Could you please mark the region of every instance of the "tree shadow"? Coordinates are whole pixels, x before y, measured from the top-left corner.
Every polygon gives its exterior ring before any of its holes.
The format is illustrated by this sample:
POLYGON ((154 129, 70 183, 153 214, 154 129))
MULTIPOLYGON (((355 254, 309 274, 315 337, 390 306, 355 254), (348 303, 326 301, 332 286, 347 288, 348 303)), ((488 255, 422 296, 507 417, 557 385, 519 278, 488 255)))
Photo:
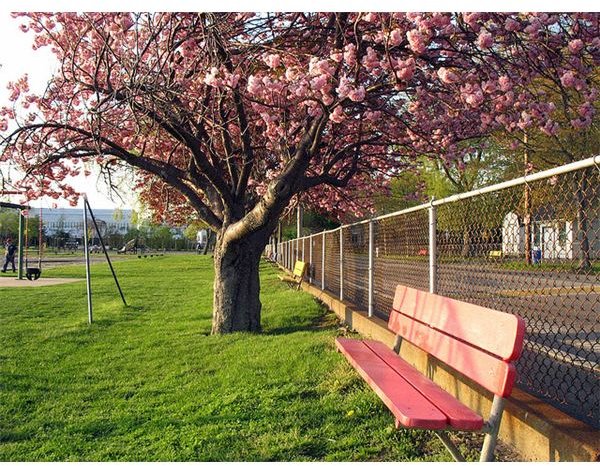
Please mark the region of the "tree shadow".
POLYGON ((333 329, 339 326, 339 323, 336 315, 328 310, 321 302, 315 299, 318 304, 321 312, 316 316, 301 323, 293 323, 272 328, 263 331, 263 334, 268 335, 282 335, 308 331, 311 332, 319 332, 333 329))

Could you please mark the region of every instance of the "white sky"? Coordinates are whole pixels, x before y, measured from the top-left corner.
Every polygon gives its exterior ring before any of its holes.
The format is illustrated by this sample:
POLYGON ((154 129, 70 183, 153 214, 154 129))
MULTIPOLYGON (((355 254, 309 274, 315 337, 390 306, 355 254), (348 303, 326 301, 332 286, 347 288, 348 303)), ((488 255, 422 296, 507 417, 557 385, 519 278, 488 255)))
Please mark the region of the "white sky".
MULTIPOLYGON (((146 11, 190 11, 192 5, 199 10, 240 11, 293 11, 318 9, 322 11, 363 11, 365 7, 377 11, 409 11, 417 9, 432 11, 485 11, 598 11, 598 0, 573 0, 568 3, 543 0, 510 0, 492 1, 462 0, 458 1, 422 0, 418 2, 386 1, 379 0, 367 3, 362 0, 322 0, 317 4, 296 0, 254 0, 243 2, 236 0, 221 0, 217 3, 201 1, 171 0, 167 2, 156 0, 149 0, 142 3, 129 0, 104 0, 100 2, 83 2, 79 0, 55 0, 51 1, 29 0, 21 0, 17 8, 22 11, 129 11, 142 9, 146 11)), ((45 49, 35 51, 31 50, 31 37, 21 32, 18 27, 20 23, 10 16, 10 7, 15 5, 11 2, 3 2, 0 6, 0 74, 0 105, 7 103, 8 94, 6 87, 8 82, 17 79, 25 73, 29 75, 30 86, 35 91, 42 91, 56 65, 53 55, 45 49)), ((112 201, 108 198, 106 185, 97 179, 97 174, 86 178, 82 175, 71 182, 74 188, 87 194, 91 204, 97 208, 133 208, 135 203, 135 194, 128 193, 126 202, 112 201)), ((55 202, 60 207, 68 207, 68 203, 60 200, 43 199, 42 201, 32 202, 33 206, 51 207, 55 202)), ((12 202, 18 202, 22 199, 11 197, 12 202)))

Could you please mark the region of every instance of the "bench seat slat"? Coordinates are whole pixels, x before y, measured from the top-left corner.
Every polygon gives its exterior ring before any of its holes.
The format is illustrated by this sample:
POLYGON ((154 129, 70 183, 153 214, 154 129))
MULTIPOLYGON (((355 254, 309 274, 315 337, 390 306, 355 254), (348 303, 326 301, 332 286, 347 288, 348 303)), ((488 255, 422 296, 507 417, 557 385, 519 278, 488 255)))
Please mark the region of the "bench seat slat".
MULTIPOLYGON (((439 295, 429 293, 402 285, 398 285, 394 297, 393 309, 412 318, 426 323, 432 327, 469 343, 508 361, 517 359, 521 352, 525 326, 524 320, 517 316, 439 295)), ((397 334, 394 320, 390 318, 388 327, 397 334)))
POLYGON ((416 369, 400 357, 392 350, 382 343, 374 340, 364 340, 364 343, 382 359, 388 365, 406 380, 426 398, 430 401, 441 411, 445 414, 451 427, 462 430, 472 430, 476 431, 481 430, 483 423, 483 418, 426 377, 416 369))
POLYGON ((337 338, 336 343, 337 347, 346 357, 351 364, 378 395, 402 425, 408 427, 430 429, 443 429, 448 426, 446 416, 401 376, 392 369, 367 346, 360 340, 337 338))
MULTIPOLYGON (((392 311, 390 319, 394 319, 398 334, 481 385, 488 390, 504 398, 510 395, 516 376, 516 372, 512 363, 506 362, 439 331, 397 312, 392 311)), ((488 331, 487 338, 495 338, 495 332, 488 331)))

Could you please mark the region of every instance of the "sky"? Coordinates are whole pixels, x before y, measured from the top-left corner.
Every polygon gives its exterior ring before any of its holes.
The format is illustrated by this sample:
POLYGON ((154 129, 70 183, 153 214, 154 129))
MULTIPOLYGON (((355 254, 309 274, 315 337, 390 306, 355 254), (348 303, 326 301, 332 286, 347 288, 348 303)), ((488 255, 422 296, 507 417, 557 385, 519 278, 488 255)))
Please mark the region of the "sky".
MULTIPOLYGON (((20 0, 19 11, 129 11, 142 9, 146 11, 190 11, 193 4, 193 9, 214 11, 217 4, 219 11, 270 11, 315 9, 316 4, 304 1, 251 0, 243 3, 238 0, 221 0, 218 4, 201 1, 171 0, 167 3, 159 0, 147 0, 143 3, 126 0, 107 0, 91 2, 83 2, 79 0, 20 0)), ((19 22, 10 16, 11 2, 5 2, 0 7, 0 87, 0 105, 4 105, 7 101, 8 94, 6 86, 9 81, 17 79, 25 73, 29 74, 29 80, 32 90, 43 91, 51 73, 58 67, 52 53, 44 49, 33 51, 31 47, 31 37, 18 29, 19 22)), ((598 11, 597 0, 573 0, 568 3, 545 0, 505 0, 490 2, 471 0, 452 1, 424 0, 418 2, 376 0, 368 3, 368 8, 378 11, 414 10, 416 5, 420 9, 431 11, 478 11, 483 10, 492 11, 561 11, 567 9, 571 11, 598 11)), ((73 187, 80 192, 86 193, 91 204, 97 208, 135 208, 136 200, 135 194, 128 190, 123 193, 125 201, 112 200, 107 196, 108 188, 97 175, 97 171, 86 179, 83 175, 70 181, 73 187)), ((366 5, 364 0, 321 0, 318 4, 318 9, 324 11, 362 11, 366 5)), ((31 202, 34 207, 51 207, 55 204, 59 207, 70 207, 66 201, 49 199, 31 202)), ((18 202, 23 198, 11 197, 9 201, 18 202)), ((3 200, 7 200, 7 196, 0 196, 3 200)))

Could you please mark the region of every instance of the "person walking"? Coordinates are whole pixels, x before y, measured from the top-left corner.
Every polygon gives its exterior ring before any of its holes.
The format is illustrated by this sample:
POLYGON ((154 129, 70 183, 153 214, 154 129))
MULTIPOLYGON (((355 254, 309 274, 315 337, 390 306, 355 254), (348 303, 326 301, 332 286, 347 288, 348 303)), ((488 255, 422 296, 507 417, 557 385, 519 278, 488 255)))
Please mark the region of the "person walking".
POLYGON ((5 262, 2 269, 2 273, 6 273, 8 265, 11 264, 12 266, 12 271, 16 273, 15 258, 16 253, 17 249, 17 246, 13 244, 11 239, 9 237, 6 241, 5 246, 6 251, 5 254, 5 262))

